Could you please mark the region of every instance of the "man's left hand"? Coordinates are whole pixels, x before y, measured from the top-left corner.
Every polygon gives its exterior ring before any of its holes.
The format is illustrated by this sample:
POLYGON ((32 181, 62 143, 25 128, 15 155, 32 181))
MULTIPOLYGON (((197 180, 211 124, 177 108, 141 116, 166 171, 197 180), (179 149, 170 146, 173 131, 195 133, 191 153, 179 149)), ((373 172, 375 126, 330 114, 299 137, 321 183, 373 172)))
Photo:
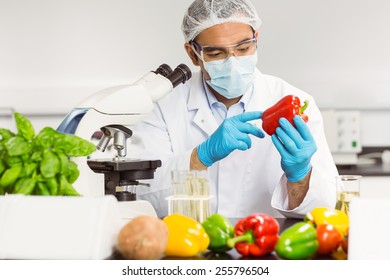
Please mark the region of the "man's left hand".
POLYGON ((295 116, 294 118, 295 128, 286 118, 281 118, 279 121, 280 127, 276 128, 276 133, 272 135, 272 140, 276 148, 279 152, 281 156, 281 166, 285 173, 289 182, 298 182, 305 178, 311 169, 311 158, 317 149, 315 141, 307 125, 300 116, 295 116))

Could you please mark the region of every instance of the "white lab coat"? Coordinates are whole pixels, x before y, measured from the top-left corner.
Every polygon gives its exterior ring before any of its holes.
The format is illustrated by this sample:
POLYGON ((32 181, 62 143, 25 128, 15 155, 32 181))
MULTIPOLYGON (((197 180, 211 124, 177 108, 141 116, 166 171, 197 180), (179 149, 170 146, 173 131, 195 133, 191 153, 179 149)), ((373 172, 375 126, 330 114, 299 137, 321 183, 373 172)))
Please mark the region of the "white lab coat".
MULTIPOLYGON (((302 204, 295 209, 288 210, 287 185, 287 180, 281 167, 279 154, 272 142, 271 137, 267 135, 262 139, 250 136, 252 140, 252 147, 245 151, 236 150, 226 157, 208 168, 212 200, 212 210, 230 218, 238 218, 258 212, 267 213, 276 217, 281 216, 300 218, 315 207, 320 206, 334 207, 336 199, 335 178, 337 171, 325 138, 321 114, 312 97, 306 93, 290 85, 281 79, 268 75, 264 75, 257 70, 255 75, 254 92, 245 111, 263 111, 274 104, 285 95, 292 94, 297 96, 302 100, 309 100, 309 105, 305 112, 309 118, 308 125, 315 139, 318 148, 311 161, 312 171, 309 190, 302 204)), ((180 85, 156 104, 153 112, 141 123, 134 127, 133 140, 131 145, 139 158, 162 159, 162 166, 156 170, 155 177, 150 183, 150 188, 143 187, 138 189, 138 198, 150 201, 161 218, 167 214, 167 202, 165 198, 171 194, 171 183, 170 178, 171 170, 177 169, 182 170, 189 169, 190 154, 194 147, 204 141, 217 129, 218 125, 211 111, 203 88, 201 72, 197 72, 185 85, 180 85)), ((261 128, 261 120, 251 122, 261 128)))

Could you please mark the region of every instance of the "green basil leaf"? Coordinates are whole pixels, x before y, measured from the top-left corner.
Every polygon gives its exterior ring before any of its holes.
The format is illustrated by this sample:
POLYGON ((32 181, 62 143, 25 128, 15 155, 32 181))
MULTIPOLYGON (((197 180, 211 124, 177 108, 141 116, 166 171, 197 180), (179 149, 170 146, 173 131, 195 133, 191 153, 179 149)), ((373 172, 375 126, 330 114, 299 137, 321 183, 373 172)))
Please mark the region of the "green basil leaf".
POLYGON ((30 177, 34 174, 32 173, 37 169, 38 165, 38 164, 33 162, 31 163, 26 163, 25 162, 24 167, 20 175, 20 177, 24 176, 26 177, 30 177))
POLYGON ((0 177, 6 168, 6 166, 2 159, 0 159, 0 177))
POLYGON ((38 195, 47 195, 47 196, 51 195, 50 191, 48 189, 46 184, 42 182, 38 182, 37 185, 36 189, 35 187, 36 193, 38 195))
POLYGON ((65 175, 68 182, 72 184, 78 179, 80 172, 76 163, 72 161, 69 161, 68 163, 68 167, 66 175, 65 175))
POLYGON ((51 148, 53 145, 54 139, 55 139, 58 132, 54 130, 55 129, 48 127, 44 127, 33 140, 35 146, 38 147, 45 149, 51 148))
POLYGON ((52 151, 48 150, 46 150, 43 155, 43 157, 40 166, 40 171, 42 175, 46 178, 50 178, 55 176, 60 170, 60 162, 58 158, 52 151))
POLYGON ((32 178, 28 178, 24 177, 26 178, 21 178, 16 182, 14 190, 14 193, 28 195, 32 193, 35 187, 36 183, 34 179, 32 178))
POLYGON ((56 177, 51 177, 53 178, 48 178, 43 182, 46 186, 51 195, 55 196, 56 195, 58 194, 59 189, 59 185, 56 177))
POLYGON ((15 134, 8 129, 2 128, 0 128, 0 136, 2 136, 2 140, 7 140, 15 136, 15 134))
POLYGON ((43 154, 42 150, 37 150, 33 152, 30 158, 31 161, 34 162, 40 162, 42 160, 43 154))
POLYGON ((0 186, 5 187, 7 187, 13 185, 16 181, 17 180, 22 169, 22 167, 21 165, 17 165, 6 170, 3 174, 0 180, 0 186))
POLYGON ((30 153, 32 149, 31 144, 24 139, 24 138, 15 136, 17 137, 15 137, 8 139, 4 145, 7 151, 10 156, 17 156, 24 155, 30 153))
POLYGON ((19 113, 15 112, 14 115, 14 119, 15 119, 18 132, 18 136, 19 135, 24 138, 24 139, 29 140, 33 139, 35 133, 31 122, 26 117, 19 113))
POLYGON ((57 153, 58 159, 59 157, 60 165, 60 172, 63 174, 67 174, 68 170, 68 165, 69 159, 65 154, 61 153, 57 153))
POLYGON ((24 163, 23 162, 20 156, 9 156, 8 154, 4 156, 3 159, 8 167, 20 166, 24 163))
POLYGON ((89 155, 96 150, 96 149, 95 145, 91 142, 84 139, 75 135, 63 134, 60 135, 62 136, 58 135, 54 141, 53 150, 58 151, 56 152, 61 152, 70 157, 86 156, 89 155))
POLYGON ((79 196, 79 194, 67 180, 65 177, 66 176, 61 175, 60 178, 60 184, 59 191, 59 195, 74 196, 79 196))

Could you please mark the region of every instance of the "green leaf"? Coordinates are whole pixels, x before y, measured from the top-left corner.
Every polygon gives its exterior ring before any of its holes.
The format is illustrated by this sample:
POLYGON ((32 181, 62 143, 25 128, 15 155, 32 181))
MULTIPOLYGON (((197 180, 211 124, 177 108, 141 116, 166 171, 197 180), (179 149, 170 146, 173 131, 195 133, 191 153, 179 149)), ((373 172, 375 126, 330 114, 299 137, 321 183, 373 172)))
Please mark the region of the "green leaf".
POLYGON ((60 178, 60 184, 59 191, 59 195, 74 196, 79 196, 79 194, 67 180, 65 177, 66 176, 61 175, 60 178))
POLYGON ((68 163, 68 167, 67 172, 65 176, 69 183, 73 184, 78 178, 80 173, 79 171, 76 163, 72 161, 69 161, 68 163))
POLYGON ((46 150, 43 155, 43 158, 40 165, 40 171, 42 175, 46 178, 50 178, 55 176, 60 170, 60 162, 58 158, 52 151, 48 150, 46 150))
POLYGON ((21 166, 23 163, 22 158, 18 156, 9 156, 8 154, 4 156, 3 159, 8 167, 21 166))
POLYGON ((34 162, 38 162, 42 160, 43 154, 42 150, 37 150, 33 152, 30 158, 31 161, 34 162))
POLYGON ((0 186, 5 187, 7 187, 13 185, 16 181, 17 180, 22 169, 22 167, 21 165, 17 165, 6 170, 2 176, 0 180, 0 186))
POLYGON ((25 139, 28 140, 32 140, 35 134, 34 129, 31 122, 26 117, 19 113, 15 112, 14 115, 14 119, 15 119, 18 132, 18 136, 19 135, 25 139))
POLYGON ((37 169, 38 165, 37 163, 33 162, 31 163, 25 162, 24 167, 21 172, 19 176, 20 177, 32 177, 34 171, 37 169))
POLYGON ((59 187, 56 176, 51 178, 47 178, 44 183, 46 184, 47 188, 51 195, 58 195, 59 187))
POLYGON ((6 168, 6 167, 2 159, 0 159, 0 177, 4 171, 6 168))
POLYGON ((24 138, 16 136, 7 140, 7 141, 4 145, 7 151, 10 156, 17 156, 24 155, 30 153, 32 149, 31 144, 24 139, 24 138))
POLYGON ((59 134, 54 141, 53 150, 58 151, 56 152, 61 152, 70 157, 86 156, 89 155, 97 149, 93 143, 75 135, 61 134, 61 137, 59 134))
POLYGON ((61 153, 57 153, 58 159, 59 157, 60 165, 60 172, 63 174, 67 174, 68 172, 68 165, 69 159, 65 154, 61 153))
POLYGON ((33 178, 29 178, 25 177, 26 178, 21 178, 16 182, 14 190, 14 193, 28 195, 32 193, 35 187, 36 182, 35 181, 33 178))
POLYGON ((2 140, 7 140, 15 136, 15 134, 9 130, 4 128, 0 128, 0 136, 2 136, 2 140))
POLYGON ((36 189, 35 187, 36 193, 38 195, 45 195, 50 196, 51 194, 47 187, 45 183, 42 182, 38 182, 37 185, 36 189))
POLYGON ((54 130, 55 129, 48 127, 44 127, 39 133, 33 140, 35 146, 38 147, 45 149, 48 149, 52 147, 53 145, 54 140, 56 137, 58 133, 58 132, 54 130))

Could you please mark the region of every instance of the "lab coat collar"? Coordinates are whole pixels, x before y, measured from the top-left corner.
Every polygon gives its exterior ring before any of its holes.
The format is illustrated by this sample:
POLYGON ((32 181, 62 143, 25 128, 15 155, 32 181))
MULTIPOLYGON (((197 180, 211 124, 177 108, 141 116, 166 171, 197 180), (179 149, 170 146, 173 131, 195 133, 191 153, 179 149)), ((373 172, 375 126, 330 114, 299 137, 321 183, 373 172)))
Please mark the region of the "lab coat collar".
POLYGON ((206 94, 203 89, 202 74, 200 70, 197 74, 193 76, 192 81, 192 85, 190 88, 189 98, 187 106, 189 111, 193 110, 197 110, 193 119, 194 124, 197 126, 209 136, 218 128, 218 124, 213 115, 208 103, 207 99, 206 94))
POLYGON ((193 75, 191 82, 189 97, 187 105, 189 111, 198 109, 206 105, 207 105, 207 100, 205 95, 200 93, 201 90, 203 90, 202 77, 202 75, 201 70, 193 75))

